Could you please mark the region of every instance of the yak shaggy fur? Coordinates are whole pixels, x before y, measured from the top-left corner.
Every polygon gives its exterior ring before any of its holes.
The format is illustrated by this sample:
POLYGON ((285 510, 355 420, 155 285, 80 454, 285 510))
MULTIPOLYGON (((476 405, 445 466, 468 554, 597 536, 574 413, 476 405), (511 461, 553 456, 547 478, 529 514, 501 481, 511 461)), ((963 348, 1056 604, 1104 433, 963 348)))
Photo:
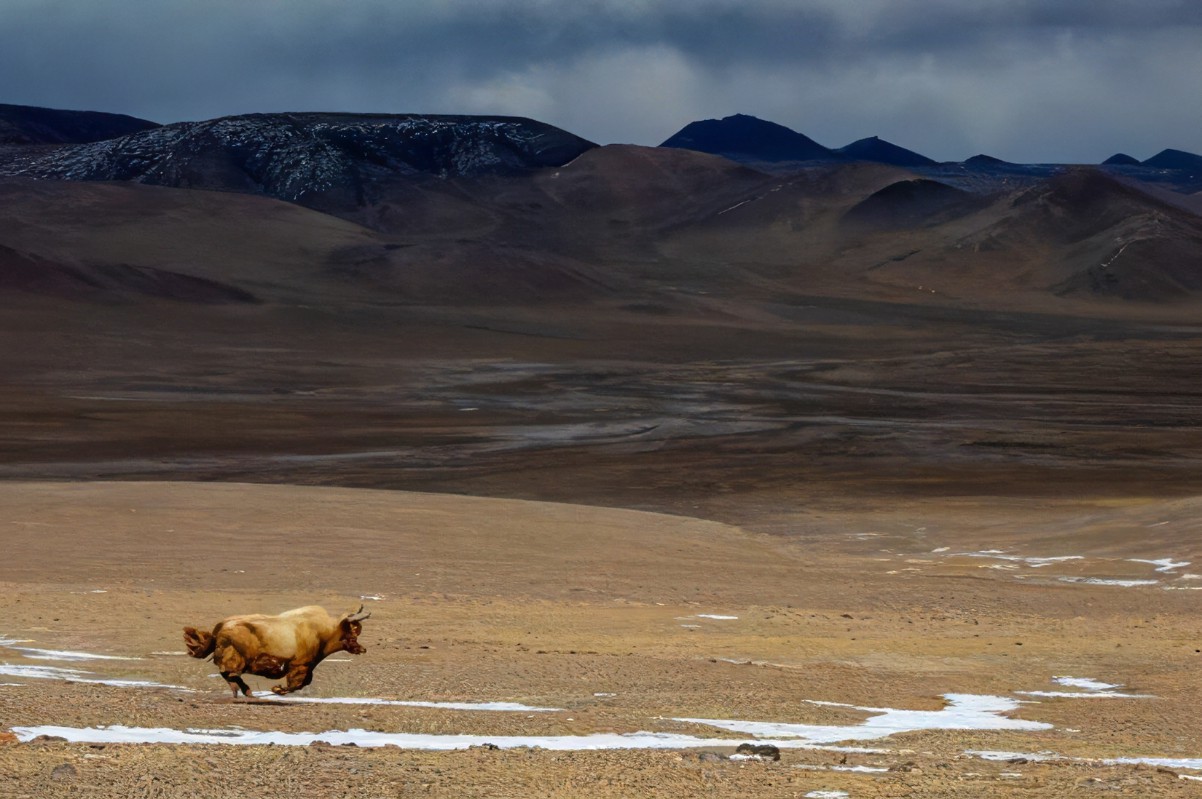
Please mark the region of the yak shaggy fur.
POLYGON ((362 628, 362 621, 369 617, 361 605, 357 611, 334 617, 320 606, 305 606, 276 615, 254 614, 231 616, 217 623, 210 632, 191 627, 184 627, 184 639, 190 655, 199 659, 211 658, 237 699, 239 690, 247 697, 254 695, 240 675, 251 674, 273 679, 286 679, 283 684, 272 686, 272 692, 282 695, 299 690, 311 682, 314 668, 326 657, 342 650, 357 655, 367 651, 357 640, 362 628))

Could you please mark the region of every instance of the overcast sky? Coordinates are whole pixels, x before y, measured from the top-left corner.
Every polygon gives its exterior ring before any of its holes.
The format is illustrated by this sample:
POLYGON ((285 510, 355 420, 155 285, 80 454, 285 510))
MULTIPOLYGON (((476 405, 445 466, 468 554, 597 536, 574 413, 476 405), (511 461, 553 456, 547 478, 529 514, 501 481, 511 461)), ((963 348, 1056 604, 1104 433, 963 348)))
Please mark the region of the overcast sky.
POLYGON ((524 115, 548 122, 600 143, 657 144, 692 120, 746 113, 787 125, 833 148, 873 134, 941 160, 959 160, 981 152, 1021 162, 1096 162, 1120 150, 1143 160, 1168 146, 1202 154, 1202 0, 0 0, 0 102, 120 112, 166 122, 260 111, 316 110, 524 115))

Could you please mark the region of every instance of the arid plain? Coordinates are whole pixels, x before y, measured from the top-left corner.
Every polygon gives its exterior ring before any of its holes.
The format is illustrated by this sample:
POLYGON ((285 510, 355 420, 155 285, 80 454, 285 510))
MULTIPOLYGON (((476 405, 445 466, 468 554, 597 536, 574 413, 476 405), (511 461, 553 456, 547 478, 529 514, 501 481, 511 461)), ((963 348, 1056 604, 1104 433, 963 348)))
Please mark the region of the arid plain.
POLYGON ((397 796, 1050 796, 1076 791, 1148 796, 1202 792, 1202 726, 1194 710, 1202 653, 1198 387, 1197 215, 1094 171, 966 199, 958 212, 878 192, 913 176, 865 164, 774 178, 705 155, 602 147, 561 168, 518 179, 420 185, 343 219, 263 197, 151 186, 6 179, 0 186, 0 258, 5 266, 0 440, 2 723, 21 740, 0 746, 2 790, 12 796, 397 796), (365 654, 324 663, 299 701, 231 701, 210 665, 183 656, 181 627, 311 603, 342 612, 366 604, 365 654), (71 742, 35 737, 120 725, 159 743, 71 742), (729 759, 740 742, 779 743, 780 761, 729 759), (311 734, 260 745, 235 745, 251 732, 311 734), (903 229, 868 213, 885 201, 889 218, 923 212, 903 229), (1102 281, 1095 268, 1130 241, 1125 253, 1102 281), (168 744, 169 730, 217 737, 168 744))

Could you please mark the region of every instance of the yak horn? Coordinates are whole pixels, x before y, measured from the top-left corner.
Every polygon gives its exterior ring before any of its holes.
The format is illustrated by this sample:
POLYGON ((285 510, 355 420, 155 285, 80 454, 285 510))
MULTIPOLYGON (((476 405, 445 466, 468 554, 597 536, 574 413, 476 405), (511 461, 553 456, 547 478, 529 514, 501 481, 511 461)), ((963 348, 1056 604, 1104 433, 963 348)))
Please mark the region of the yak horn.
POLYGON ((347 616, 347 621, 355 622, 362 621, 370 617, 371 613, 370 611, 365 613, 363 611, 364 605, 361 604, 357 611, 347 616))

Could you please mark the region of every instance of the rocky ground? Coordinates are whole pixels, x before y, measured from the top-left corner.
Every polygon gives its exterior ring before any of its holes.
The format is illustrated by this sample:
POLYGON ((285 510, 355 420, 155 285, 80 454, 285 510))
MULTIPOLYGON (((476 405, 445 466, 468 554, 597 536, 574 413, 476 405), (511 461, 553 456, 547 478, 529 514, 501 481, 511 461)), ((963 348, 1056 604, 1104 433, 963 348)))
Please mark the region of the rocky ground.
POLYGON ((1202 773, 1201 729, 1195 712, 1202 628, 1197 612, 1198 502, 1190 499, 1059 500, 929 499, 808 508, 772 518, 773 534, 695 518, 571 505, 353 489, 184 483, 11 483, 0 486, 4 541, 0 681, 0 771, 6 796, 395 796, 892 796, 1189 795, 1202 773), (184 656, 179 630, 237 612, 276 611, 315 601, 337 611, 368 605, 364 655, 332 657, 301 695, 334 702, 231 701, 210 665, 184 656), (130 728, 151 741, 190 730, 222 743, 75 742, 90 728, 102 738, 130 728), (736 746, 749 741, 780 744, 780 759, 737 759, 736 746), (240 735, 285 732, 270 745, 237 745, 240 735), (736 722, 810 726, 772 728, 736 722))

